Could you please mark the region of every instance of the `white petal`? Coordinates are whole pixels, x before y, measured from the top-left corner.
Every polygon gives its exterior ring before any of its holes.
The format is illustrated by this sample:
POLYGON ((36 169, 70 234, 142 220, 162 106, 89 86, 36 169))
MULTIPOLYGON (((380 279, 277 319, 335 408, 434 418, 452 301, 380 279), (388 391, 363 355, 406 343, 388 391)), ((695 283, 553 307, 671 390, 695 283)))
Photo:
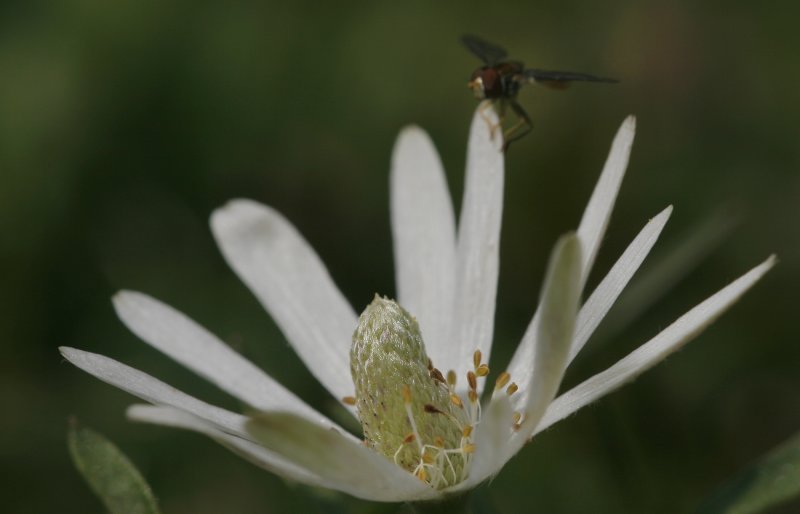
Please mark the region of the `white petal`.
POLYGON ((509 458, 507 450, 507 446, 511 432, 510 427, 513 420, 513 410, 507 396, 503 395, 492 399, 488 406, 482 413, 481 423, 477 425, 475 435, 475 443, 476 449, 470 466, 469 475, 466 480, 446 490, 447 493, 471 489, 500 471, 509 458))
POLYGON ((556 394, 567 365, 580 298, 582 250, 580 240, 573 234, 561 237, 554 248, 543 288, 540 304, 540 320, 537 331, 535 355, 531 364, 533 372, 528 382, 519 384, 528 391, 527 399, 523 409, 523 421, 515 436, 518 441, 518 447, 511 450, 514 454, 533 431, 556 394))
POLYGON ((468 148, 465 190, 459 226, 457 249, 457 264, 454 324, 450 339, 451 349, 448 369, 455 369, 460 380, 464 380, 465 373, 472 369, 472 356, 475 350, 480 350, 487 360, 491 350, 497 286, 501 219, 503 199, 504 165, 501 137, 492 138, 489 124, 499 123, 493 109, 485 109, 486 120, 479 109, 472 119, 468 148))
POLYGON ((228 263, 251 290, 270 314, 313 375, 339 400, 354 393, 349 368, 349 352, 353 333, 357 323, 356 314, 333 282, 318 256, 292 225, 273 209, 248 200, 234 200, 214 212, 211 219, 211 226, 216 239, 228 263))
POLYGON ((74 365, 105 382, 110 384, 151 403, 174 407, 192 414, 211 423, 223 431, 248 439, 251 439, 244 428, 245 417, 214 406, 190 396, 147 374, 104 356, 68 347, 59 347, 61 354, 74 365))
POLYGON ((658 238, 672 211, 672 206, 669 206, 651 220, 647 224, 627 248, 582 307, 577 318, 575 334, 570 354, 570 361, 577 355, 614 303, 627 284, 649 253, 658 238))
POLYGON ((205 329, 177 310, 142 293, 123 291, 114 296, 113 303, 118 315, 128 328, 144 341, 210 381, 225 391, 256 409, 290 411, 306 417, 326 426, 336 426, 331 421, 317 412, 261 370, 205 329))
POLYGON ((451 360, 447 340, 452 316, 455 275, 455 224, 453 208, 441 161, 428 135, 417 127, 408 127, 401 132, 394 149, 390 179, 391 209, 398 302, 418 319, 428 354, 436 365, 443 366, 451 360))
POLYGON ((628 162, 634 137, 636 122, 635 117, 629 116, 623 123, 615 136, 609 155, 597 184, 583 215, 578 231, 578 235, 581 240, 583 251, 583 281, 585 282, 590 272, 607 227, 628 162))
POLYGON ((537 428, 537 432, 541 431, 574 412, 635 378, 695 337, 734 303, 774 265, 776 257, 772 256, 764 262, 730 284, 689 311, 652 339, 606 370, 596 375, 558 397, 550 406, 545 416, 537 428))
POLYGON ((193 431, 208 436, 229 449, 241 457, 262 468, 286 478, 310 485, 322 487, 335 488, 334 486, 307 470, 298 466, 282 457, 252 442, 219 430, 215 426, 181 410, 170 407, 147 405, 131 405, 127 410, 127 416, 131 420, 193 431))
MULTIPOLYGON (((562 237, 557 243, 552 253, 542 292, 540 314, 537 332, 535 353, 529 365, 532 370, 527 381, 518 384, 527 392, 521 409, 522 419, 520 426, 513 430, 514 419, 507 414, 512 409, 501 409, 481 422, 481 429, 491 434, 501 431, 505 425, 506 444, 492 449, 496 454, 489 463, 495 467, 479 466, 480 473, 494 474, 522 447, 532 434, 557 392, 566 369, 580 297, 582 256, 580 242, 574 233, 562 237)), ((501 390, 497 392, 491 403, 508 402, 506 392, 501 390)), ((475 480, 480 477, 476 471, 475 480)))
MULTIPOLYGON (((613 141, 611 150, 591 198, 586 208, 577 233, 581 243, 583 257, 582 283, 585 283, 606 229, 627 164, 635 131, 635 117, 629 116, 623 123, 613 141)), ((513 380, 528 381, 530 373, 530 363, 533 357, 539 314, 537 310, 508 366, 508 370, 513 380)), ((528 391, 523 391, 512 401, 516 405, 526 402, 528 391)))
POLYGON ((246 426, 254 438, 265 447, 281 455, 321 477, 339 482, 339 489, 355 496, 363 495, 366 491, 370 495, 368 499, 379 501, 406 501, 436 498, 442 495, 395 464, 390 460, 351 438, 342 437, 340 432, 322 428, 294 415, 278 413, 257 413, 246 426))
MULTIPOLYGON (((133 405, 128 410, 128 416, 132 420, 191 430, 209 436, 235 453, 258 466, 287 478, 310 485, 339 490, 360 498, 373 501, 399 501, 434 497, 438 494, 376 453, 365 448, 360 444, 338 435, 336 431, 319 428, 320 432, 308 431, 308 427, 315 426, 294 423, 292 427, 297 443, 307 448, 318 444, 324 448, 314 456, 323 460, 338 459, 338 465, 355 473, 330 473, 325 476, 320 476, 307 467, 283 456, 280 452, 276 452, 245 439, 225 433, 203 420, 181 410, 168 407, 141 405, 133 405), (363 455, 364 450, 371 454, 370 458, 378 462, 377 468, 364 468, 363 455), (393 476, 382 479, 386 462, 391 467, 390 472, 393 476), (327 444, 332 437, 336 441, 332 448, 327 444), (301 440, 305 436, 309 436, 308 440, 301 440), (351 465, 359 468, 350 470, 351 465), (353 480, 356 473, 358 479, 353 480)), ((310 468, 320 467, 315 461, 310 468)))

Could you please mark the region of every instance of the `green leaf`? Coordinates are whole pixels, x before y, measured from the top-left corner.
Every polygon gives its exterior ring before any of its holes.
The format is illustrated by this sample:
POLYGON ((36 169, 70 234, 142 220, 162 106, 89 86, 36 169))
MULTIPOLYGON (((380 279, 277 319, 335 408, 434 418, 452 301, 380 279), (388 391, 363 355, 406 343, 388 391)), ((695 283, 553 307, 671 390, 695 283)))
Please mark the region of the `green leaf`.
POLYGON ((111 514, 158 514, 159 510, 151 489, 134 465, 114 444, 98 433, 90 429, 79 426, 73 421, 68 432, 68 446, 73 461, 77 469, 111 514))
POLYGON ((800 496, 800 432, 765 456, 756 464, 739 475, 719 490, 697 511, 701 514, 751 514, 761 512, 768 508, 800 496))

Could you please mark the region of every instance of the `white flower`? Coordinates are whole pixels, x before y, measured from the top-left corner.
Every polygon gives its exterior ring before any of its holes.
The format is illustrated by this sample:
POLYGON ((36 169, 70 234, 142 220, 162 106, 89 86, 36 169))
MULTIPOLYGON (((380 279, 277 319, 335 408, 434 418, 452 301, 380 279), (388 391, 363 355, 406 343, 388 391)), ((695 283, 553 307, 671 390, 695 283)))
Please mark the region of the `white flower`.
MULTIPOLYGON (((455 372, 446 380, 431 378, 465 414, 451 415, 463 436, 459 442, 408 441, 419 463, 405 469, 371 447, 310 407, 212 334, 181 313, 141 293, 122 291, 112 299, 119 317, 137 336, 259 412, 254 419, 201 402, 150 376, 104 356, 64 347, 60 352, 76 366, 152 404, 129 407, 130 419, 188 429, 205 434, 265 469, 306 484, 339 490, 360 498, 377 501, 411 501, 433 499, 471 488, 495 474, 532 436, 639 375, 698 334, 730 306, 774 264, 773 256, 689 311, 649 341, 611 367, 556 397, 566 366, 582 348, 655 243, 670 214, 669 206, 649 221, 582 305, 578 302, 604 234, 626 168, 636 124, 631 116, 621 125, 600 178, 576 232, 561 237, 552 253, 538 308, 506 372, 497 376, 492 397, 478 406, 493 335, 505 159, 483 116, 475 115, 470 132, 464 200, 458 229, 439 157, 425 132, 412 126, 401 133, 394 151, 391 175, 391 220, 394 239, 398 302, 417 319, 427 354, 438 369, 455 372)), ((212 231, 228 263, 261 302, 314 376, 353 414, 356 391, 350 369, 350 351, 358 317, 334 283, 319 258, 291 224, 273 209, 248 200, 235 200, 212 214, 212 231)), ((401 395, 408 415, 401 424, 411 428, 417 383, 381 383, 383 393, 401 395)), ((430 407, 428 416, 442 416, 441 408, 430 407)))

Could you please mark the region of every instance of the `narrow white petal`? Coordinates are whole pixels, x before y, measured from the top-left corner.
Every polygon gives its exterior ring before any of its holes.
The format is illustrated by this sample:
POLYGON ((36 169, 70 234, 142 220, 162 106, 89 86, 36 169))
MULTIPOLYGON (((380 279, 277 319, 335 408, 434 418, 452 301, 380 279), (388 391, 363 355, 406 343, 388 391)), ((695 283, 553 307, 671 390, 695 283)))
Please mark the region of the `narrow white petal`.
POLYGON ((672 206, 669 206, 651 220, 647 224, 627 248, 582 307, 577 318, 575 334, 570 354, 570 362, 583 347, 649 253, 664 227, 672 211, 672 206))
POLYGON ((734 303, 768 271, 775 264, 775 257, 771 256, 767 260, 701 303, 678 319, 652 339, 606 370, 596 375, 563 394, 553 401, 537 429, 541 431, 572 413, 630 381, 681 347, 700 333, 734 303))
POLYGON ((338 399, 354 394, 349 369, 349 353, 352 335, 357 323, 356 314, 333 282, 322 262, 310 246, 287 220, 273 209, 248 200, 234 200, 214 212, 211 219, 212 230, 226 260, 271 315, 297 353, 315 377, 338 399))
MULTIPOLYGON (((376 483, 383 483, 378 475, 382 469, 361 469, 359 477, 367 480, 354 480, 351 473, 329 473, 322 477, 306 467, 291 460, 278 453, 250 441, 226 433, 199 418, 180 410, 169 407, 142 405, 133 405, 127 411, 128 417, 133 420, 189 430, 203 434, 213 439, 241 457, 260 467, 286 478, 309 485, 338 490, 359 498, 372 501, 402 501, 424 497, 429 498, 438 494, 391 463, 391 473, 399 475, 399 480, 395 483, 391 483, 391 477, 385 481, 389 486, 376 488, 376 483)), ((365 448, 356 442, 354 447, 340 448, 343 437, 332 436, 337 439, 335 450, 343 450, 335 456, 340 460, 339 465, 346 469, 352 466, 363 465, 359 455, 365 448), (353 449, 353 455, 346 452, 353 449)), ((322 441, 318 443, 325 448, 316 455, 320 458, 327 458, 327 452, 332 450, 322 441)), ((330 438, 335 431, 321 433, 324 439, 330 438)), ((316 433, 296 434, 300 439, 305 435, 316 438, 316 433)), ((317 443, 315 438, 304 442, 312 446, 317 443)), ((386 460, 376 454, 379 459, 386 460)), ((384 468, 382 462, 379 468, 384 468)))
POLYGON ((326 426, 336 426, 331 421, 317 412, 261 370, 205 329, 183 314, 169 306, 142 293, 123 291, 114 296, 113 301, 117 314, 129 329, 143 340, 250 406, 260 410, 277 410, 290 411, 309 418, 326 426))
POLYGON ((581 240, 583 251, 583 282, 585 282, 590 272, 607 227, 628 162, 634 137, 636 122, 635 117, 629 116, 622 124, 615 137, 609 154, 600 177, 584 213, 578 229, 578 235, 581 240))
POLYGON ((447 492, 454 492, 471 489, 499 472, 510 457, 508 455, 507 446, 511 432, 511 424, 513 420, 513 410, 507 396, 503 395, 492 399, 488 406, 482 413, 481 423, 476 426, 475 441, 476 449, 470 466, 469 475, 466 480, 448 489, 447 492))
POLYGON ((274 413, 258 413, 246 423, 248 430, 260 444, 311 471, 322 478, 339 482, 339 489, 356 496, 366 491, 371 495, 370 499, 381 501, 406 501, 436 498, 442 495, 395 464, 390 460, 351 438, 343 437, 339 431, 322 428, 292 414, 274 413))
MULTIPOLYGON (((605 232, 627 164, 635 131, 635 117, 629 116, 622 124, 612 144, 611 150, 591 198, 586 208, 577 233, 581 243, 583 259, 582 284, 586 281, 605 232)), ((530 363, 533 358, 539 319, 539 313, 537 310, 508 366, 508 370, 513 380, 527 382, 530 376, 530 363)), ((526 401, 529 391, 523 391, 511 402, 518 406, 526 401)))
POLYGON ((394 246, 398 302, 418 319, 429 356, 436 365, 444 366, 451 360, 447 343, 452 316, 455 275, 455 224, 453 208, 441 161, 428 135, 418 127, 408 127, 401 132, 394 149, 390 177, 391 218, 394 246))
POLYGON ((68 347, 60 347, 59 350, 66 359, 76 366, 103 381, 151 403, 169 406, 188 412, 211 423, 225 432, 250 439, 244 428, 245 417, 209 404, 190 396, 147 374, 104 356, 68 347))
POLYGON ((332 484, 328 483, 309 471, 294 464, 281 456, 245 439, 227 433, 207 422, 182 410, 169 407, 138 404, 130 406, 127 410, 127 417, 134 421, 148 423, 193 431, 208 436, 229 449, 241 457, 262 468, 286 478, 300 482, 308 485, 332 488, 332 484))
POLYGON ((524 417, 520 428, 515 435, 519 445, 511 451, 515 453, 533 431, 557 392, 567 366, 569 352, 574 333, 575 323, 580 300, 582 251, 580 239, 573 234, 561 237, 554 248, 543 288, 540 304, 540 320, 537 331, 536 348, 532 365, 533 373, 528 382, 519 385, 528 391, 527 400, 522 412, 524 417))
POLYGON ((502 139, 498 133, 493 140, 490 124, 499 123, 493 109, 485 109, 486 120, 479 109, 473 117, 468 146, 466 178, 464 196, 458 231, 455 312, 450 340, 451 348, 447 369, 455 369, 460 381, 472 367, 472 354, 479 349, 488 360, 492 343, 498 273, 501 216, 503 203, 504 155, 501 149, 502 139))
MULTIPOLYGON (((557 243, 552 253, 542 292, 539 322, 537 327, 536 348, 530 365, 532 372, 526 382, 520 383, 521 388, 526 391, 525 401, 521 406, 522 421, 515 430, 510 408, 500 409, 481 422, 481 429, 490 434, 495 434, 504 430, 506 443, 491 450, 496 454, 487 461, 479 460, 479 469, 474 478, 482 480, 481 474, 494 475, 528 440, 555 396, 566 369, 580 299, 582 258, 580 239, 573 233, 562 237, 557 243)), ((492 403, 509 403, 505 391, 496 391, 492 403)))

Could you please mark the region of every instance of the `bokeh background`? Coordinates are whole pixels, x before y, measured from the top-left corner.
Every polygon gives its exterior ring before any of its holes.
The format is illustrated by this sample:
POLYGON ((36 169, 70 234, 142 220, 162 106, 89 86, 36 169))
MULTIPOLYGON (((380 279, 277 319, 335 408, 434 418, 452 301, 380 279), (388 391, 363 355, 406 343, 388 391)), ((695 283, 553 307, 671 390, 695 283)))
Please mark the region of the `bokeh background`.
MULTIPOLYGON (((389 157, 398 130, 412 122, 427 129, 440 151, 457 208, 460 202, 468 125, 476 104, 464 84, 477 61, 458 44, 460 33, 473 32, 500 43, 531 66, 582 71, 619 77, 618 86, 578 85, 565 93, 532 88, 519 96, 536 128, 508 152, 494 366, 507 362, 534 309, 548 251, 559 234, 576 226, 617 127, 629 112, 638 115, 638 133, 629 170, 597 267, 594 284, 646 221, 670 203, 676 207, 672 219, 635 283, 567 375, 567 387, 615 362, 691 307, 774 252, 782 261, 756 288, 699 339, 642 378, 538 437, 481 494, 495 512, 690 513, 710 491, 800 428, 800 353, 797 324, 800 266, 798 122, 800 118, 797 9, 795 2, 648 1, 580 2, 329 2, 33 1, 4 2, 0 10, 0 327, 3 355, 0 361, 0 451, 4 513, 98 512, 102 509, 69 462, 64 436, 70 415, 112 438, 144 471, 167 513, 394 512, 397 506, 372 504, 288 484, 195 434, 127 423, 122 412, 134 399, 63 362, 56 347, 69 345, 109 355, 208 400, 236 409, 236 402, 137 340, 114 316, 109 297, 120 288, 140 290, 172 304, 198 320, 319 409, 331 412, 332 400, 303 367, 269 317, 224 263, 207 227, 209 213, 233 197, 249 197, 273 206, 291 219, 321 255, 339 286, 359 311, 375 293, 394 294, 387 200, 389 157)), ((800 512, 798 502, 775 512, 800 512)))

